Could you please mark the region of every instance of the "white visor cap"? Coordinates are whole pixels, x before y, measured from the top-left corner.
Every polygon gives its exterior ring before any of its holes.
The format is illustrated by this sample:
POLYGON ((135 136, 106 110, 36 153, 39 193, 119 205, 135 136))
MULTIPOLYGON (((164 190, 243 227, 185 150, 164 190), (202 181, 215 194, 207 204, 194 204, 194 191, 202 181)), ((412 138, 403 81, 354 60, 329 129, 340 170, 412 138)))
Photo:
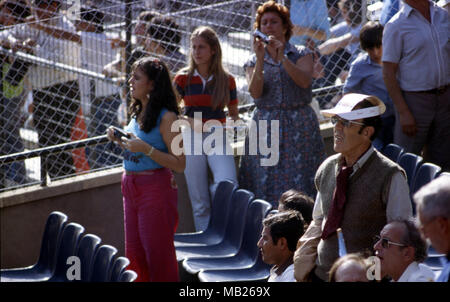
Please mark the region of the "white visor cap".
POLYGON ((354 120, 372 117, 381 115, 385 112, 386 108, 384 103, 380 99, 375 96, 353 93, 345 94, 333 109, 323 110, 320 112, 326 117, 331 117, 337 115, 342 118, 348 120, 354 120), (355 106, 363 100, 368 100, 375 106, 371 107, 365 108, 352 111, 355 106))

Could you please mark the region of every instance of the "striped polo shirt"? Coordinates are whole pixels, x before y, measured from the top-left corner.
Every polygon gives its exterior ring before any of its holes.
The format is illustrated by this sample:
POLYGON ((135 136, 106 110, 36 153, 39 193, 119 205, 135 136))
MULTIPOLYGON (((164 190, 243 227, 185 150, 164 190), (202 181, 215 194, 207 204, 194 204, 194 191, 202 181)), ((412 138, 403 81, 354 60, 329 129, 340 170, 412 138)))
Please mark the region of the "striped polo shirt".
MULTIPOLYGON (((194 117, 194 112, 201 112, 203 122, 214 119, 218 120, 223 123, 226 121, 226 116, 223 108, 212 109, 212 87, 208 87, 206 84, 214 77, 212 76, 206 80, 202 78, 200 74, 196 70, 191 78, 189 85, 188 84, 188 74, 177 74, 174 79, 175 86, 184 101, 185 107, 185 114, 189 117, 194 117)), ((230 75, 229 78, 230 100, 229 105, 237 105, 238 102, 237 97, 236 85, 234 77, 230 75)))

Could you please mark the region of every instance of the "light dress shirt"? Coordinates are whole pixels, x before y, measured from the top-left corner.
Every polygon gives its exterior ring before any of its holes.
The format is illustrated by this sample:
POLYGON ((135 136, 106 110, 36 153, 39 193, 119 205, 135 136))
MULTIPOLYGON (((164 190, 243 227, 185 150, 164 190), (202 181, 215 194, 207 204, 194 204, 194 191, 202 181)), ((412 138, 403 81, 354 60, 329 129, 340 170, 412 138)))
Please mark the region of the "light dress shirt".
POLYGON ((431 23, 426 20, 417 10, 405 3, 398 13, 392 17, 385 26, 383 34, 383 50, 382 61, 395 63, 399 64, 397 76, 400 86, 403 91, 424 91, 434 89, 445 85, 450 82, 450 64, 449 60, 450 46, 450 24, 448 12, 439 7, 435 3, 430 2, 431 23))

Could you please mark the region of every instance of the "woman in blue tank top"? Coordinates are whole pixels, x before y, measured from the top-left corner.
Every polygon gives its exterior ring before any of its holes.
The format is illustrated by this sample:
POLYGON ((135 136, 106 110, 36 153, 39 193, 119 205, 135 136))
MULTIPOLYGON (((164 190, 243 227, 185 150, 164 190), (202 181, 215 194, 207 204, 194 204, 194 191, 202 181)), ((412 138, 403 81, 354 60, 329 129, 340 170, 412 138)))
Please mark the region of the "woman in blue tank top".
POLYGON ((131 77, 129 82, 132 99, 130 106, 131 120, 125 129, 129 137, 115 137, 113 127, 108 128, 107 133, 109 139, 118 143, 124 148, 124 167, 125 171, 122 178, 122 191, 124 204, 125 250, 126 255, 130 260, 130 269, 135 271, 138 275, 137 281, 178 281, 178 273, 176 257, 173 241, 178 222, 177 203, 177 191, 173 181, 172 170, 182 173, 185 167, 185 160, 180 132, 171 131, 172 124, 177 120, 178 110, 177 101, 167 67, 162 61, 146 57, 139 60, 133 64, 131 77))

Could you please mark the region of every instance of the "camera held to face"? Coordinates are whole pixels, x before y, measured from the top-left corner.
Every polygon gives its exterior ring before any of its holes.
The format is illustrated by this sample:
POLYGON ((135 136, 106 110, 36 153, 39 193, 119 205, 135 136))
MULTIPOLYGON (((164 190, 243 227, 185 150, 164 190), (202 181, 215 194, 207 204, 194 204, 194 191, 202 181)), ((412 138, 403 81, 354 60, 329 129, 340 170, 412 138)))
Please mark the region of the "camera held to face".
POLYGON ((253 36, 260 39, 261 40, 265 43, 268 44, 269 42, 269 37, 257 29, 253 32, 253 36))

